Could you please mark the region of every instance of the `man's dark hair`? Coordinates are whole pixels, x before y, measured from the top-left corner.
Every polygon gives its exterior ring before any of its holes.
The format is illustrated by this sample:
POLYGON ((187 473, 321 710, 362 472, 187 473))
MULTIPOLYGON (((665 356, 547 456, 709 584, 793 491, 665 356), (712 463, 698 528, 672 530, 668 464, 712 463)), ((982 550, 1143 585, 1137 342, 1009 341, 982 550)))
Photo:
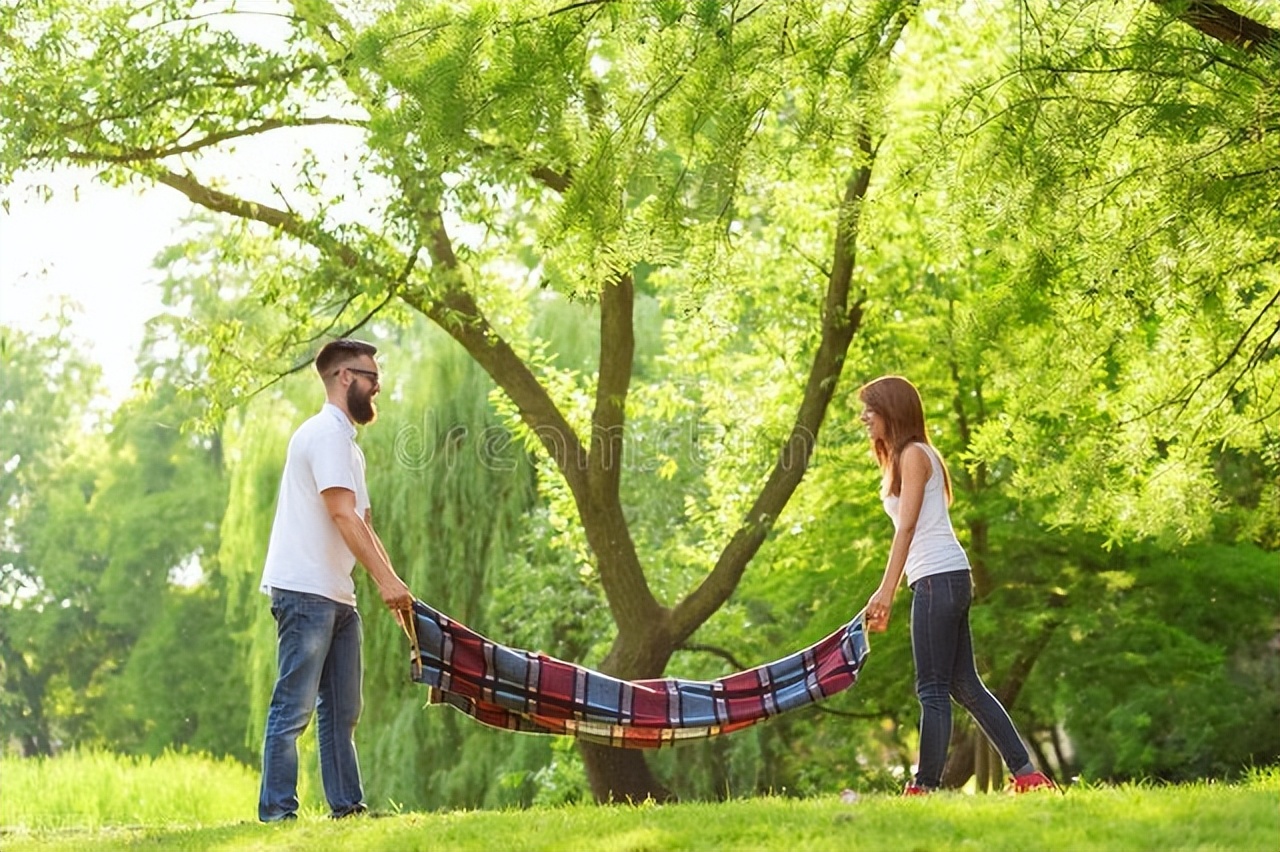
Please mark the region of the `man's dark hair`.
POLYGON ((325 378, 332 369, 365 354, 372 357, 377 352, 377 348, 372 344, 359 340, 343 338, 334 340, 326 344, 320 351, 315 360, 316 371, 325 378))

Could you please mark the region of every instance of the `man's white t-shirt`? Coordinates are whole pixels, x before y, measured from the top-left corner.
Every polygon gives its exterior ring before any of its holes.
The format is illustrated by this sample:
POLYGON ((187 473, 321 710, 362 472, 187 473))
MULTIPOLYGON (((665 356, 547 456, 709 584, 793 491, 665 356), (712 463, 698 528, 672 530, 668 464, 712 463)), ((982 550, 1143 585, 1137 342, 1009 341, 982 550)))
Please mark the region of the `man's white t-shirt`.
POLYGON ((317 594, 354 607, 356 603, 352 574, 356 560, 328 512, 322 492, 331 487, 345 488, 356 494, 356 510, 362 517, 370 506, 365 479, 365 457, 355 441, 356 429, 339 407, 327 402, 321 411, 300 425, 289 442, 260 590, 269 595, 273 588, 317 594))

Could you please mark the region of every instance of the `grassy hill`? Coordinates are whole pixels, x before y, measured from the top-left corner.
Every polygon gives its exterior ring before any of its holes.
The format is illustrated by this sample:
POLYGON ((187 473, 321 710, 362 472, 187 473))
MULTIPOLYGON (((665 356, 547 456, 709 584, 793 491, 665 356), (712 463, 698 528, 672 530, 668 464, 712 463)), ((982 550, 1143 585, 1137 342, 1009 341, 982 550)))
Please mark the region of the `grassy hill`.
POLYGON ((848 803, 836 795, 807 799, 768 797, 725 802, 601 807, 589 805, 496 812, 403 813, 332 822, 320 812, 306 812, 294 823, 266 826, 253 822, 257 777, 246 768, 189 756, 168 756, 152 763, 99 755, 92 764, 85 758, 63 778, 57 760, 42 762, 7 760, 0 763, 0 846, 9 852, 69 850, 370 850, 489 852, 494 850, 636 852, 719 850, 846 852, 850 850, 1065 850, 1218 850, 1236 852, 1280 850, 1280 768, 1257 772, 1238 784, 1201 783, 1185 785, 1075 785, 1063 793, 970 795, 951 793, 909 799, 868 794, 848 803))

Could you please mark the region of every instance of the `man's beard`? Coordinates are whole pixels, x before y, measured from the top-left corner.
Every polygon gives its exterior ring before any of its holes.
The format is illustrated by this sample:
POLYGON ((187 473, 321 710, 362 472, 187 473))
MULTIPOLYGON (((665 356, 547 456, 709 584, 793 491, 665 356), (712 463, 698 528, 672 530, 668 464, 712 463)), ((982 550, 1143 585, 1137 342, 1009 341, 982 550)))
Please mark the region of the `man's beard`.
POLYGON ((356 382, 348 386, 347 397, 347 404, 348 410, 354 422, 361 425, 366 425, 375 421, 377 416, 377 409, 373 402, 371 393, 362 393, 356 382))

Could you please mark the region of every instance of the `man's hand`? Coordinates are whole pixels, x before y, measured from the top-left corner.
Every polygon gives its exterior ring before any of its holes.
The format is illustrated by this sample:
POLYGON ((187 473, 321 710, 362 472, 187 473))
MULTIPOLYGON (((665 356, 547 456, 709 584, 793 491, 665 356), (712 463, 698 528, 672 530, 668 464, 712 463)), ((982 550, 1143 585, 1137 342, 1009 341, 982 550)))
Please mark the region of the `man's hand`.
POLYGON ((412 609, 414 597, 407 585, 397 576, 393 575, 392 578, 378 584, 380 594, 384 602, 393 613, 398 613, 412 609))

